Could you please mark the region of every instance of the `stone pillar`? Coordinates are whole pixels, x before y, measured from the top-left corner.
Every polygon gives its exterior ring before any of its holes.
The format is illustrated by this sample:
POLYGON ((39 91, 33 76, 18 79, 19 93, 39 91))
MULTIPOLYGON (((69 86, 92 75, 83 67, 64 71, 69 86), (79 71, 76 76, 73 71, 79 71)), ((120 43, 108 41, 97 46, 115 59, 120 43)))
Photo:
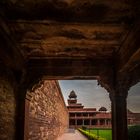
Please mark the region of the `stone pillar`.
POLYGON ((15 120, 16 112, 16 106, 15 89, 16 86, 14 80, 13 75, 10 71, 6 69, 1 66, 0 71, 0 139, 3 140, 15 140, 16 124, 15 120))
POLYGON ((100 120, 98 118, 97 120, 97 124, 99 127, 100 123, 100 120))
POLYGON ((123 91, 120 95, 117 91, 116 94, 110 94, 111 103, 112 115, 112 140, 128 140, 128 136, 127 123, 127 107, 126 103, 127 91, 124 92, 123 91))
POLYGON ((77 129, 77 120, 75 118, 75 125, 77 129))
POLYGON ((92 120, 90 118, 90 127, 92 124, 92 120))
POLYGON ((82 126, 84 126, 84 120, 82 118, 82 126))
POLYGON ((19 92, 18 96, 16 98, 16 105, 17 103, 16 112, 16 140, 20 139, 21 140, 26 140, 27 136, 27 132, 25 126, 26 128, 25 123, 25 118, 26 120, 25 115, 26 115, 25 110, 25 97, 26 93, 24 89, 20 88, 18 92, 19 92))
POLYGON ((107 119, 105 119, 105 124, 103 125, 107 126, 107 119))
POLYGON ((85 120, 83 118, 83 125, 85 125, 85 120))

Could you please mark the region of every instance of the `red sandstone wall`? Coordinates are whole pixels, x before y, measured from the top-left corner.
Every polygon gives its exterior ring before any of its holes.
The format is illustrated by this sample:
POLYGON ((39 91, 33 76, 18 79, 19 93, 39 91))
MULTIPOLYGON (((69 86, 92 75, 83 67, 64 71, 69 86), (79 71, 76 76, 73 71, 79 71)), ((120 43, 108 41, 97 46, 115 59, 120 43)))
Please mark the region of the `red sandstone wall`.
POLYGON ((26 110, 25 133, 25 139, 32 140, 54 140, 60 135, 64 132, 68 125, 68 114, 67 109, 64 103, 64 101, 57 82, 53 80, 49 81, 43 81, 34 87, 33 91, 27 93, 26 106, 26 110))

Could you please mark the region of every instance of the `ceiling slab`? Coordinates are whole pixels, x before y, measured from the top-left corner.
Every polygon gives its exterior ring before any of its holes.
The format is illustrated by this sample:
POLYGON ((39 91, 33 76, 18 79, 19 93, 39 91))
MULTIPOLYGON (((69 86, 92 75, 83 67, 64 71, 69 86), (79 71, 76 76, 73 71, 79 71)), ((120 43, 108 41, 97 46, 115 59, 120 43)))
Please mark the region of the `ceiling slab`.
POLYGON ((88 57, 103 57, 101 58, 111 57, 117 50, 121 44, 125 35, 128 33, 128 28, 123 25, 119 24, 103 24, 71 23, 62 23, 54 21, 49 21, 45 20, 41 21, 27 21, 19 20, 17 21, 9 21, 9 25, 11 29, 15 32, 15 36, 21 49, 22 49, 23 54, 27 57, 38 56, 50 56, 59 57, 57 56, 79 57, 83 56, 88 57))

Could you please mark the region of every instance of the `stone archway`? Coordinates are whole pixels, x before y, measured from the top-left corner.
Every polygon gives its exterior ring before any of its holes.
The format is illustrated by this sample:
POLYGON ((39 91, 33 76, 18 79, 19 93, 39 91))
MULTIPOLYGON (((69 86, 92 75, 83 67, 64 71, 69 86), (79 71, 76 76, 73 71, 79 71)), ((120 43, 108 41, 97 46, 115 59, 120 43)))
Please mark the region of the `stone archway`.
MULTIPOLYGON (((15 100, 16 98, 16 140, 24 139, 24 116, 25 94, 28 87, 31 84, 39 78, 53 79, 97 79, 102 86, 110 93, 112 104, 113 132, 113 140, 122 140, 127 139, 126 104, 127 90, 133 85, 140 80, 140 49, 139 36, 140 32, 139 9, 139 1, 135 0, 131 1, 127 0, 109 1, 98 2, 84 1, 80 3, 75 0, 71 3, 66 0, 62 1, 41 1, 30 1, 29 4, 26 0, 18 1, 6 0, 1 2, 0 25, 0 61, 12 75, 7 77, 12 80, 13 83, 16 82, 16 90, 12 94, 16 95, 15 100), (121 123, 123 126, 121 131, 120 127, 121 123)), ((13 85, 11 89, 15 89, 13 85)))

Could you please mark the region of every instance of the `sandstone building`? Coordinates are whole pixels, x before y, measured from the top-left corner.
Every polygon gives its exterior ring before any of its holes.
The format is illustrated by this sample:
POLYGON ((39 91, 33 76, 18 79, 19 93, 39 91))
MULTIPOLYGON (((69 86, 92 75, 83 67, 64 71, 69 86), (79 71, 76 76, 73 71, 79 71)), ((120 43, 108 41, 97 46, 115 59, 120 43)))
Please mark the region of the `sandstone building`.
POLYGON ((88 128, 110 128, 111 126, 111 113, 105 112, 107 111, 106 108, 102 107, 101 107, 99 111, 96 110, 96 108, 84 108, 84 107, 81 103, 77 103, 77 96, 74 91, 71 91, 70 96, 69 94, 68 104, 67 109, 68 107, 69 117, 69 127, 72 128, 81 128, 82 126, 86 126, 88 128))
MULTIPOLYGON (((69 128, 82 128, 82 126, 84 126, 88 128, 111 128, 111 112, 107 112, 107 109, 105 107, 101 107, 98 111, 96 108, 84 108, 84 107, 81 103, 77 103, 77 96, 75 92, 71 90, 68 101, 68 106, 67 106, 69 114, 69 128)), ((140 113, 136 113, 130 112, 128 109, 127 116, 128 125, 136 125, 140 124, 140 113)))

